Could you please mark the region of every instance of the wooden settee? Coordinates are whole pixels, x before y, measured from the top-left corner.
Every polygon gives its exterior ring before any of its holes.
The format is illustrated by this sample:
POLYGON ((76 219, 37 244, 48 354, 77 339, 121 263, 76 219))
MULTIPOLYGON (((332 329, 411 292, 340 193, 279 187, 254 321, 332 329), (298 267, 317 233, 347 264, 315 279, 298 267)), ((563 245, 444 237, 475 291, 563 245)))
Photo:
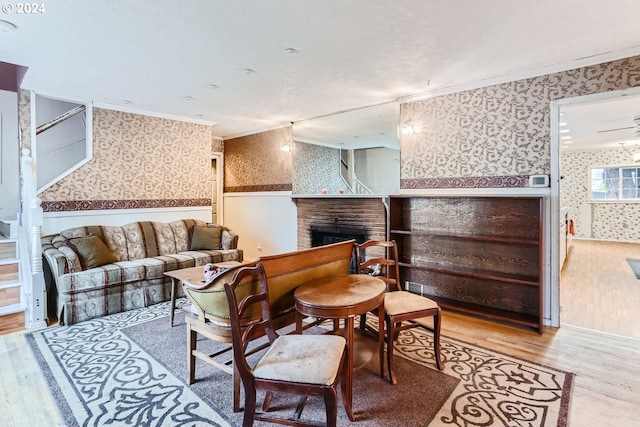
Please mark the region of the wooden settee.
MULTIPOLYGON (((295 314, 294 291, 300 285, 311 280, 349 272, 355 240, 343 242, 286 253, 263 257, 248 265, 262 264, 265 271, 272 314, 276 327, 280 328, 295 323, 295 314)), ((213 283, 205 288, 196 289, 183 283, 183 291, 194 307, 197 315, 186 317, 189 355, 188 360, 188 378, 191 385, 195 380, 195 359, 199 358, 233 375, 231 361, 221 362, 215 360, 222 352, 212 355, 201 352, 196 347, 197 341, 196 337, 198 332, 210 339, 224 343, 231 343, 228 304, 224 290, 224 283, 230 281, 235 270, 230 270, 217 278, 213 283)), ((234 374, 234 410, 239 410, 239 379, 234 374)), ((256 290, 257 283, 249 282, 240 286, 239 292, 245 295, 256 290)))

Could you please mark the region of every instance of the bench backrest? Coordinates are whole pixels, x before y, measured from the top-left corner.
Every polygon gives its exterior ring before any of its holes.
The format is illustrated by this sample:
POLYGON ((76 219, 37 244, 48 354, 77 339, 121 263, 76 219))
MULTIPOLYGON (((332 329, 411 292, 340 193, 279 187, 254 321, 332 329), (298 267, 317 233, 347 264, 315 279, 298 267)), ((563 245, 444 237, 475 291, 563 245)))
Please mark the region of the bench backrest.
POLYGON ((348 241, 292 252, 262 257, 257 261, 263 264, 266 275, 272 316, 276 318, 288 312, 292 312, 295 308, 293 295, 296 288, 302 283, 319 278, 332 275, 349 273, 355 240, 348 241))
MULTIPOLYGON (((294 292, 297 287, 307 281, 327 276, 339 274, 345 274, 349 272, 355 240, 343 242, 291 252, 262 257, 247 265, 254 266, 259 262, 263 265, 266 276, 272 315, 276 328, 295 322, 295 311, 294 292)), ((225 281, 230 281, 236 270, 231 270, 224 273, 211 284, 204 289, 194 289, 186 285, 182 285, 186 295, 196 305, 201 321, 206 317, 220 325, 229 322, 229 308, 223 286, 225 281)), ((239 298, 257 290, 258 283, 249 282, 238 287, 239 298)))

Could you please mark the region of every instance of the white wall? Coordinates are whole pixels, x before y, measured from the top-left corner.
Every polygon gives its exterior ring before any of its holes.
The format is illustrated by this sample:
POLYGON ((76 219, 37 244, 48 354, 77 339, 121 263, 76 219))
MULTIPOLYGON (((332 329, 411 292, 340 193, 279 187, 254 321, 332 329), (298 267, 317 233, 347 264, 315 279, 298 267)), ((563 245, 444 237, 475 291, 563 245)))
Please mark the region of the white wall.
POLYGON ((355 169, 357 178, 376 194, 397 194, 400 190, 400 151, 382 147, 380 148, 372 148, 359 150, 355 150, 355 169))
POLYGON ((290 192, 267 192, 263 193, 224 193, 224 225, 239 234, 239 246, 244 252, 245 259, 255 259, 262 256, 297 250, 297 211, 296 206, 292 200, 290 192))
POLYGON ((0 181, 0 218, 16 220, 19 207, 19 154, 17 102, 17 93, 0 90, 0 125, 2 129, 0 140, 1 138, 0 157, 1 161, 0 170, 1 174, 0 181))

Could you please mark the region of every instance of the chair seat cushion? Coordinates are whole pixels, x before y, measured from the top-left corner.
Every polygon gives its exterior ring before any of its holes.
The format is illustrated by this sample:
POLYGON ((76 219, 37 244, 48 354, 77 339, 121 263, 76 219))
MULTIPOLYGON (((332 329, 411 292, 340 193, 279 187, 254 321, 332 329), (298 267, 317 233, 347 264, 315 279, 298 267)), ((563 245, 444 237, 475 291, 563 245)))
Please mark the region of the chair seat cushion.
POLYGON ((395 291, 391 292, 386 292, 384 303, 386 313, 391 316, 406 313, 408 313, 437 308, 438 304, 434 301, 428 298, 406 291, 395 291))
POLYGON ((254 378, 313 384, 329 385, 334 383, 339 370, 341 359, 346 346, 346 341, 343 336, 329 335, 284 335, 277 338, 254 369, 254 378))

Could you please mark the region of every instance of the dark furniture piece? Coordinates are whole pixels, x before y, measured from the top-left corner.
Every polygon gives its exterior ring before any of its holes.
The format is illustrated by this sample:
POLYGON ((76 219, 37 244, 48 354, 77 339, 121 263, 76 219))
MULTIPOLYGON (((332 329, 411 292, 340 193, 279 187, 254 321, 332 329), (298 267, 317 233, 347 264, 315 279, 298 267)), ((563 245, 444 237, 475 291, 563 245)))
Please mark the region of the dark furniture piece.
MULTIPOLYGON (((384 319, 386 326, 380 323, 376 332, 382 337, 386 337, 387 349, 387 364, 391 383, 396 384, 397 382, 393 372, 393 351, 394 343, 398 338, 400 331, 417 327, 422 327, 431 331, 434 336, 434 356, 437 369, 442 370, 440 347, 441 309, 434 300, 403 290, 399 281, 399 270, 397 246, 395 241, 384 241, 370 240, 362 244, 355 246, 355 250, 358 269, 360 273, 373 275, 383 280, 387 288, 384 299, 384 319), (433 316, 433 328, 415 321, 421 319, 433 316)), ((366 328, 366 315, 361 315, 360 322, 361 328, 366 328)), ((383 358, 380 357, 380 370, 383 377, 383 358)))
POLYGON ((390 196, 389 204, 389 240, 396 240, 398 245, 401 278, 409 291, 426 296, 438 302, 441 307, 492 319, 530 327, 542 333, 542 286, 543 268, 542 255, 542 238, 544 199, 540 197, 418 196, 390 196))
MULTIPOLYGON (((298 287, 294 293, 296 312, 296 330, 301 333, 303 317, 308 316, 323 319, 346 319, 346 324, 343 332, 346 338, 348 355, 345 368, 345 380, 342 385, 343 403, 350 420, 356 421, 352 406, 353 388, 353 370, 365 365, 371 358, 372 352, 363 340, 357 340, 354 331, 354 318, 377 308, 381 309, 384 301, 385 285, 383 281, 367 275, 353 274, 343 274, 330 277, 324 277, 306 282, 298 287)), ((379 336, 375 346, 379 349, 380 358, 383 359, 383 345, 382 336, 379 336)), ((382 313, 379 314, 379 322, 383 321, 382 313)))
POLYGON ((256 266, 240 268, 235 274, 231 282, 223 284, 228 299, 235 368, 241 377, 244 388, 245 398, 243 426, 250 427, 257 420, 292 426, 318 425, 317 422, 301 420, 301 414, 308 396, 321 396, 324 400, 326 408, 326 425, 331 427, 337 425, 337 385, 344 372, 343 368, 346 351, 346 341, 343 337, 329 334, 319 335, 278 335, 272 323, 267 282, 264 269, 260 263, 256 266), (267 391, 263 410, 267 412, 270 399, 273 392, 284 392, 302 396, 294 418, 280 418, 256 411, 256 390, 267 391), (270 346, 253 368, 246 359, 249 341, 264 334, 267 336, 270 346), (245 293, 242 288, 247 288, 247 283, 254 283, 257 279, 260 291, 245 293), (239 302, 237 295, 246 295, 239 302))

